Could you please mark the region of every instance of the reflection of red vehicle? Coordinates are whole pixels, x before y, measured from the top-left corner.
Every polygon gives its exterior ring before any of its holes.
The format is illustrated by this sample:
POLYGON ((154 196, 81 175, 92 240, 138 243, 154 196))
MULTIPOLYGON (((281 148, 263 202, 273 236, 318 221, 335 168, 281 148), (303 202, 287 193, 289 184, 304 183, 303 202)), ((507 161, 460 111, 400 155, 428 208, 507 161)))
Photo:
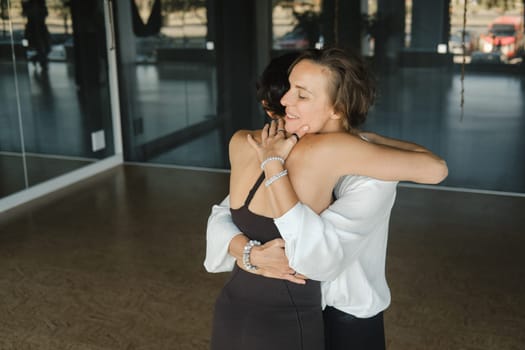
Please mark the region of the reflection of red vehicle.
POLYGON ((492 21, 489 25, 489 33, 487 34, 480 35, 480 50, 485 53, 496 52, 500 52, 509 58, 514 57, 523 50, 523 21, 521 17, 515 16, 501 16, 492 21))

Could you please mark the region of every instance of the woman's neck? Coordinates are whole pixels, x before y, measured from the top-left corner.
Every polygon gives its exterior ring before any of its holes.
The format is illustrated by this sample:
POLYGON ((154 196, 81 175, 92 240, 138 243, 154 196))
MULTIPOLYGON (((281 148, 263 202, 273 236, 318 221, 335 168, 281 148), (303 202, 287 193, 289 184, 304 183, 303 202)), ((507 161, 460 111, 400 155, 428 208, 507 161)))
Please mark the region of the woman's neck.
POLYGON ((335 119, 326 123, 325 126, 317 133, 328 133, 343 132, 347 132, 347 131, 340 120, 341 119, 335 119))

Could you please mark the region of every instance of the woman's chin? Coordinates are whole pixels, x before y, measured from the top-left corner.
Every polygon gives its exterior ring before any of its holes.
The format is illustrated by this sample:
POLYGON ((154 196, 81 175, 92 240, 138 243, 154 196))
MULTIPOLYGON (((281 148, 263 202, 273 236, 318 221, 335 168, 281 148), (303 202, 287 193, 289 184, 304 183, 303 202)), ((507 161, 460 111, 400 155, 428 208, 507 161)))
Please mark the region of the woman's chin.
POLYGON ((292 133, 296 131, 299 127, 298 119, 285 118, 285 130, 292 133))
POLYGON ((285 125, 285 129, 287 134, 292 134, 296 132, 297 128, 288 126, 289 125, 285 125))

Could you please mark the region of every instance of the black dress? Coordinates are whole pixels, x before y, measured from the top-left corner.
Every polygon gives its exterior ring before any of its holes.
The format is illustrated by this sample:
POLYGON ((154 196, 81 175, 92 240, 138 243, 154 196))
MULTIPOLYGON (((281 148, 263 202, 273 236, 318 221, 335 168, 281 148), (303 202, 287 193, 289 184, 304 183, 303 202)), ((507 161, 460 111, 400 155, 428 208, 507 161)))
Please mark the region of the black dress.
MULTIPOLYGON (((219 295, 215 305, 211 346, 211 350, 324 350, 324 342, 320 282, 307 279, 305 286, 282 280, 263 277, 244 271, 235 265, 230 278, 219 295)), ((265 178, 263 173, 251 190, 243 206, 238 209, 231 209, 233 221, 241 231, 251 239, 258 240, 263 243, 281 237, 272 219, 249 212, 248 207, 257 189, 265 178)))

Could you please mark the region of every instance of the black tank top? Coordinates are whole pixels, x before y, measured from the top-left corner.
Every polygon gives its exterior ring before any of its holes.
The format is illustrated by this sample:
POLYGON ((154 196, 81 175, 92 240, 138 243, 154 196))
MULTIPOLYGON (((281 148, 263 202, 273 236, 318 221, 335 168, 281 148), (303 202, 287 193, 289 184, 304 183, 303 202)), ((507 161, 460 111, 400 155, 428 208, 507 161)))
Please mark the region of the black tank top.
POLYGON ((251 239, 260 241, 262 243, 281 237, 278 229, 274 223, 273 218, 267 217, 253 213, 248 208, 257 190, 265 178, 263 173, 262 173, 250 191, 245 201, 244 205, 237 209, 231 209, 232 219, 241 232, 242 232, 251 239))
MULTIPOLYGON (((265 277, 245 271, 235 265, 230 278, 218 296, 215 307, 211 345, 211 350, 317 350, 324 349, 323 323, 321 305, 321 293, 319 281, 308 280, 306 285, 299 285, 284 280, 265 277)), ((264 179, 264 172, 250 191, 243 206, 237 209, 231 209, 232 219, 239 229, 248 237, 265 243, 281 236, 272 218, 256 214, 247 209, 255 193, 264 179)))

